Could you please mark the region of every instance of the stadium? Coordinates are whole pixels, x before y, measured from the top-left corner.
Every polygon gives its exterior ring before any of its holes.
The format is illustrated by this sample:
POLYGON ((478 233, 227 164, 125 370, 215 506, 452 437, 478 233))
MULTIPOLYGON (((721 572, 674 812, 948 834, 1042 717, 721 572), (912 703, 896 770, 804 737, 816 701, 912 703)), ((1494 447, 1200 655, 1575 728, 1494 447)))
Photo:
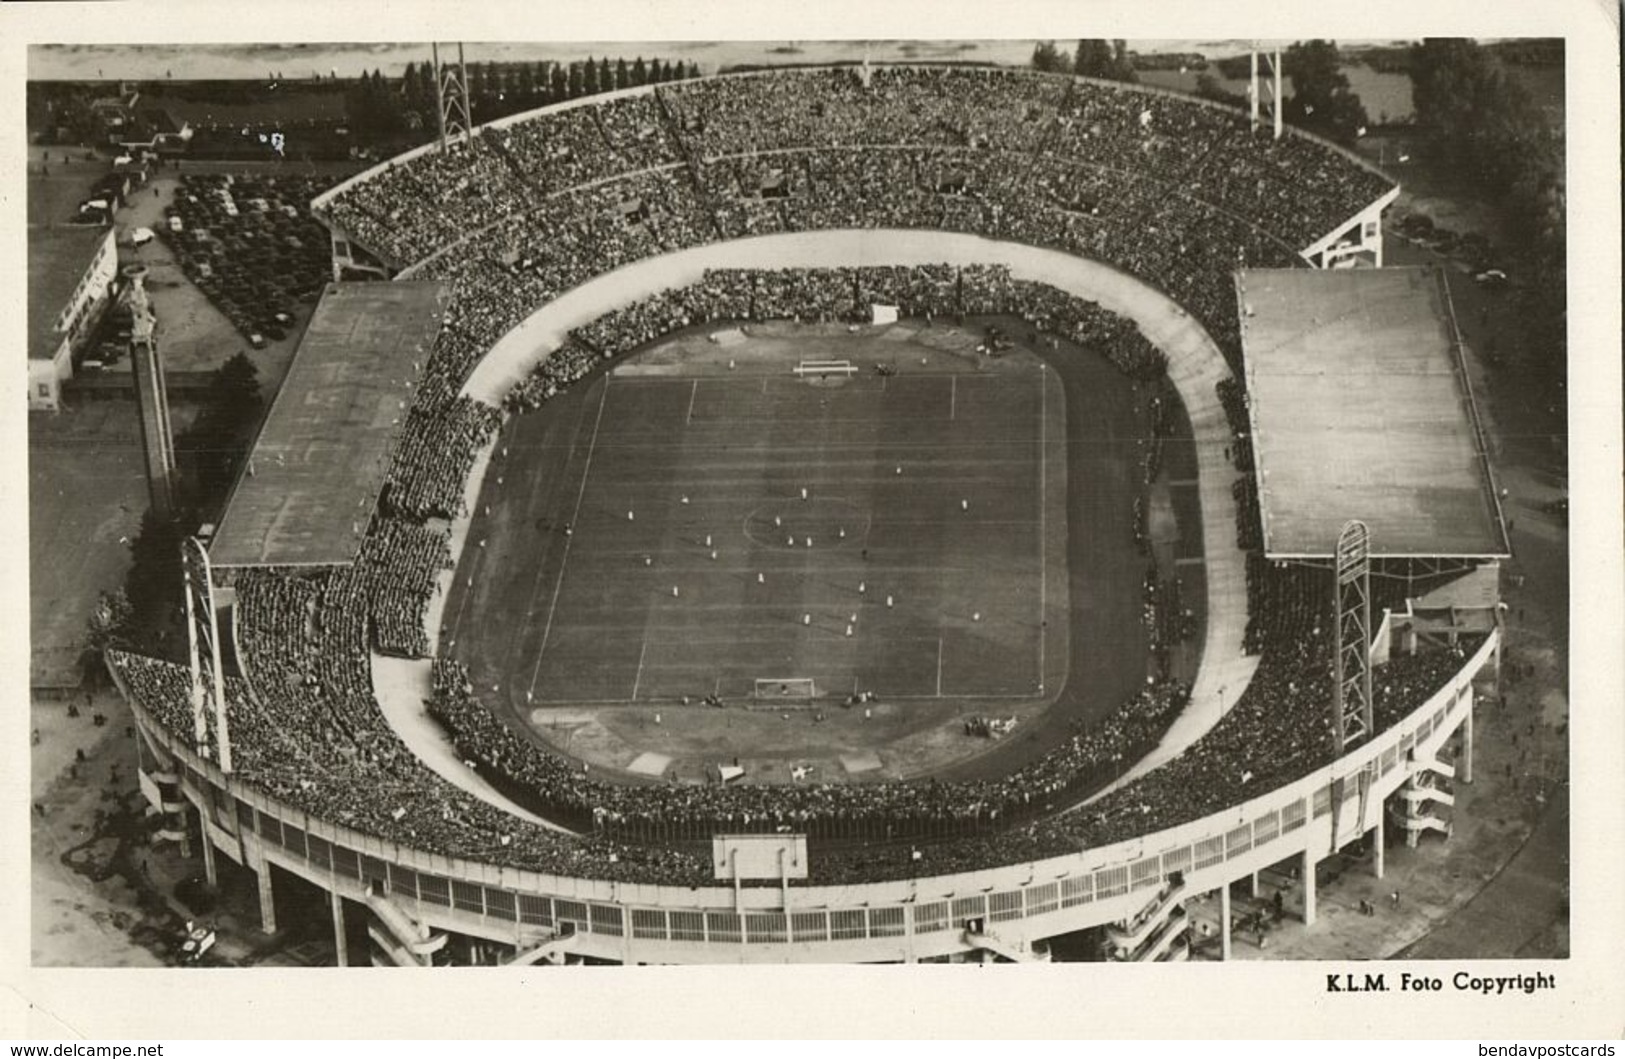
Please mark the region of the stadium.
POLYGON ((1428 270, 1382 268, 1382 213, 1399 188, 1335 145, 1192 97, 1083 78, 1000 69, 866 64, 708 77, 592 97, 451 134, 336 186, 312 204, 332 234, 334 273, 221 520, 185 548, 190 664, 109 651, 109 669, 139 722, 145 795, 177 838, 199 839, 212 882, 222 855, 256 875, 264 929, 275 930, 278 880, 296 878, 328 895, 341 962, 852 962, 1047 958, 1053 938, 1084 936, 1101 959, 1154 961, 1230 955, 1232 882, 1290 879, 1290 913, 1314 922, 1317 863, 1361 847, 1380 876, 1387 831, 1448 830, 1451 781, 1472 779, 1474 682, 1499 670, 1498 564, 1510 551, 1444 282, 1428 270), (369 955, 344 950, 354 917, 365 919, 369 955))

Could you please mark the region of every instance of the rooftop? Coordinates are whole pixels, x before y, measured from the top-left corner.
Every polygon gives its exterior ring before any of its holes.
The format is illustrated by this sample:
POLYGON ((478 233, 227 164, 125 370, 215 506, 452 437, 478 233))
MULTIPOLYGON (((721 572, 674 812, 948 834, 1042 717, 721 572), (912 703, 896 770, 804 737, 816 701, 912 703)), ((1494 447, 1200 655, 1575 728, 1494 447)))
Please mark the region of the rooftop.
POLYGON ((437 281, 330 284, 316 309, 232 495, 209 550, 212 564, 224 566, 283 565, 343 565, 353 561, 382 487, 389 457, 405 419, 413 387, 432 350, 450 295, 449 287, 437 281))
POLYGON ((1329 557, 1345 522, 1359 518, 1370 528, 1372 557, 1501 557, 1510 553, 1472 402, 1455 345, 1455 322, 1442 275, 1423 268, 1337 270, 1246 270, 1238 275, 1245 361, 1266 555, 1273 557, 1329 557))
POLYGON ((28 231, 28 358, 33 359, 50 359, 60 345, 61 337, 55 329, 56 320, 86 273, 99 247, 111 234, 112 228, 84 225, 57 225, 53 226, 29 226, 28 231))

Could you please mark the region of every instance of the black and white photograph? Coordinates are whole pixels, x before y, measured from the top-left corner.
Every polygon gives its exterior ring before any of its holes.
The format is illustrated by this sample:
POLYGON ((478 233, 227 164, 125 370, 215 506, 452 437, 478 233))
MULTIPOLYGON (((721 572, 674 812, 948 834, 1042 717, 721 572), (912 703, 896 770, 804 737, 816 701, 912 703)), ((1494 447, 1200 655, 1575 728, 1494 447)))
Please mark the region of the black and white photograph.
POLYGON ((292 984, 336 968, 421 968, 427 980, 592 989, 592 966, 975 964, 976 983, 1168 983, 1250 975, 1263 963, 1324 1005, 1362 991, 1559 1000, 1588 936, 1617 956, 1619 910, 1583 915, 1586 785, 1618 794, 1619 672, 1575 668, 1575 622, 1619 648, 1617 141, 1605 277, 1578 300, 1568 204, 1576 107, 1618 104, 1577 98, 1573 36, 1534 33, 1243 35, 1078 37, 1094 20, 1043 7, 1045 36, 847 33, 797 41, 757 32, 552 37, 456 23, 357 39, 202 39, 149 20, 138 44, 33 31, 6 75, 26 137, 12 254, 26 311, 26 403, 16 394, 16 569, 26 542, 28 761, 28 845, 13 956, 33 972, 160 968, 234 988, 251 968, 292 984), (1588 552, 1570 533, 1571 469, 1604 440, 1607 504, 1588 552), (1601 399, 1616 433, 1584 446, 1573 410, 1601 399), (1574 393, 1581 358, 1606 360, 1610 390, 1574 393), (1575 343, 1576 318, 1596 313, 1613 348, 1575 343), (1600 739, 1616 764, 1587 776, 1574 756, 1600 739))

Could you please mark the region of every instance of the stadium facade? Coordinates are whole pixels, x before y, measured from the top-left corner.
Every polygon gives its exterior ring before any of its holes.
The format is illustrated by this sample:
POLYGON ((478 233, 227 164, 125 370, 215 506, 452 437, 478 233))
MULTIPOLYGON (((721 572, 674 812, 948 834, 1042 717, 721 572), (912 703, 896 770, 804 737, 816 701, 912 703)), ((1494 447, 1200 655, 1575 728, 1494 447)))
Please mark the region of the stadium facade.
MULTIPOLYGON (((609 274, 699 253, 724 261, 735 241, 776 233, 912 229, 991 247, 1022 243, 1101 262, 1164 294, 1194 318, 1220 371, 1238 370, 1247 336, 1233 297, 1236 266, 1300 268, 1381 263, 1381 213, 1399 189, 1350 154, 1292 131, 1280 142, 1251 134, 1242 115, 1187 97, 1080 79, 1009 71, 884 67, 726 76, 616 93, 503 120, 445 151, 434 145, 397 158, 328 191, 312 205, 333 233, 335 278, 442 280, 454 290, 445 318, 394 345, 436 348, 387 435, 391 472, 368 465, 361 516, 372 516, 379 473, 392 504, 417 496, 403 479, 453 415, 492 423, 515 364, 487 351, 504 347, 530 367, 561 341, 564 329, 512 334, 547 306, 609 274), (871 76, 915 101, 892 110, 870 100, 871 76)), ((276 930, 276 868, 329 894, 341 961, 363 961, 345 950, 346 917, 366 915, 373 963, 428 966, 449 951, 478 962, 559 962, 572 958, 648 963, 1043 958, 1046 939, 1098 926, 1114 959, 1187 959, 1193 934, 1185 903, 1212 890, 1221 895, 1219 953, 1230 954, 1229 884, 1281 863, 1294 865, 1300 915, 1315 921, 1316 863, 1353 842, 1370 841, 1378 875, 1388 827, 1414 836, 1447 825, 1448 779, 1472 780, 1474 680, 1499 666, 1498 626, 1400 608, 1387 610, 1365 647, 1374 665, 1429 641, 1458 647, 1451 675, 1355 745, 1285 782, 1130 838, 951 871, 921 870, 883 879, 806 877, 805 848, 791 839, 715 837, 722 865, 707 884, 662 884, 657 858, 560 854, 579 871, 540 871, 507 854, 508 834, 463 851, 421 840, 410 791, 372 791, 358 772, 354 807, 325 813, 311 792, 342 787, 344 776, 263 774, 220 750, 229 705, 232 738, 253 747, 255 709, 284 696, 239 613, 221 621, 239 668, 233 674, 178 674, 122 655, 109 661, 142 731, 142 788, 174 838, 200 841, 211 881, 222 855, 257 875, 265 930, 276 930), (781 851, 744 874, 727 854, 765 843, 781 851)), ((355 676, 319 673, 306 701, 315 710, 350 702, 355 676)), ((344 540, 348 563, 324 552, 326 568, 365 567, 368 546, 347 518, 318 544, 344 540)), ((476 488, 495 436, 453 427, 480 440, 451 483, 459 496, 476 488)), ((217 564, 217 606, 241 612, 244 593, 230 562, 217 564)), ((416 613, 430 657, 437 627, 431 606, 416 613)), ((1135 320, 1154 343, 1168 318, 1135 320)), ((353 734, 376 721, 351 716, 337 727, 353 734)), ((294 611, 327 605, 293 591, 294 611)), ((382 581, 357 580, 357 593, 389 591, 382 581)), ((263 555, 255 541, 235 542, 236 555, 263 555)), ((1168 370, 1176 384, 1192 375, 1177 361, 1168 370)), ((618 307, 609 295, 586 318, 618 307)))

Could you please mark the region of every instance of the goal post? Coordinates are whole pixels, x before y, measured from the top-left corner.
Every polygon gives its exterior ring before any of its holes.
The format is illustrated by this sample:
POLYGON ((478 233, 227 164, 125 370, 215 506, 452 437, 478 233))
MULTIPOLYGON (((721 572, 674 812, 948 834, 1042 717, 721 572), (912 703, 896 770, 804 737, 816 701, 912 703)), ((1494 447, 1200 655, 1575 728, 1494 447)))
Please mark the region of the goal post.
POLYGON ((853 375, 859 369, 848 360, 802 360, 791 371, 799 377, 815 376, 822 377, 833 375, 853 375))
POLYGON ((812 678, 757 678, 754 682, 754 698, 761 700, 786 699, 809 699, 815 697, 817 692, 812 678))

